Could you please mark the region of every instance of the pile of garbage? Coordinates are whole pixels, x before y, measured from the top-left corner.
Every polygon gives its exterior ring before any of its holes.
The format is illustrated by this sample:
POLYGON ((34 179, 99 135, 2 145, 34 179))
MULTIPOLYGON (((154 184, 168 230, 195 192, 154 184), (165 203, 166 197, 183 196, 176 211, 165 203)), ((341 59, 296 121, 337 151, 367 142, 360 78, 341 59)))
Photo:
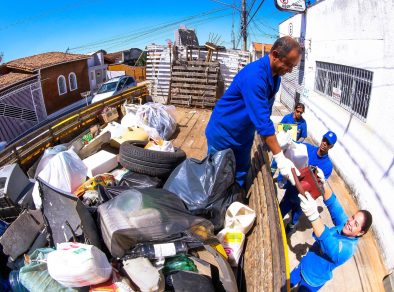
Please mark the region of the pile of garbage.
POLYGON ((5 291, 197 291, 236 290, 225 267, 219 264, 220 259, 236 267, 241 256, 246 235, 252 226, 255 218, 255 212, 242 203, 245 196, 244 191, 235 182, 235 159, 232 150, 220 151, 200 161, 190 158, 180 149, 175 147, 168 141, 176 130, 176 123, 172 107, 149 103, 140 106, 130 105, 125 106, 125 113, 120 123, 107 117, 105 127, 95 126, 69 143, 55 146, 47 149, 26 175, 17 164, 7 165, 0 170, 0 259, 2 268, 0 275, 0 290, 5 291))

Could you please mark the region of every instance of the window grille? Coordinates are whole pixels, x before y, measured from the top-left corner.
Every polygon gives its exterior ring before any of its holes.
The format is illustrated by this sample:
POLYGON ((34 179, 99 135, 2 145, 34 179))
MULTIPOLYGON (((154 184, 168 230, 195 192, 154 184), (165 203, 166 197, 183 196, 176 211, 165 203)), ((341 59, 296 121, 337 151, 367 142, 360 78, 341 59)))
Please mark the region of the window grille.
POLYGON ((363 121, 365 121, 367 116, 370 100, 372 85, 373 72, 363 69, 336 64, 316 61, 315 90, 323 94, 342 107, 350 112, 363 121))
POLYGON ((35 112, 35 111, 28 109, 11 105, 2 103, 0 103, 0 116, 8 117, 26 120, 30 121, 37 122, 37 116, 35 112))
POLYGON ((58 85, 58 89, 59 95, 62 95, 66 93, 67 92, 66 81, 65 77, 62 75, 60 75, 57 80, 58 85))
POLYGON ((69 83, 70 91, 76 90, 77 88, 77 81, 76 74, 73 72, 72 71, 69 75, 69 83))

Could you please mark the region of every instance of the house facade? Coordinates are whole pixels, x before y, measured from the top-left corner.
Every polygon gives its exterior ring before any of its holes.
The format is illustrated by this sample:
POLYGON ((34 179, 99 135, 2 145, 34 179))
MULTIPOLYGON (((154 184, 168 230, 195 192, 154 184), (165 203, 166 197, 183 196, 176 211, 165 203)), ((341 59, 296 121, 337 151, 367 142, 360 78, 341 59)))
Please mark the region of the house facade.
POLYGON ((81 94, 82 93, 90 90, 90 85, 88 71, 87 55, 73 54, 58 52, 50 52, 19 59, 8 62, 6 65, 13 73, 36 74, 40 77, 42 92, 47 114, 49 115, 82 99, 81 94))
POLYGON ((296 78, 283 78, 281 91, 278 95, 294 101, 298 98, 306 104, 305 118, 308 124, 309 135, 318 142, 328 129, 336 132, 339 140, 330 152, 330 156, 338 172, 344 179, 351 190, 360 208, 368 209, 374 217, 373 229, 383 252, 384 260, 388 269, 392 269, 394 265, 394 212, 392 212, 394 183, 394 139, 393 121, 394 103, 394 30, 394 4, 390 1, 369 1, 365 0, 355 1, 328 0, 320 1, 308 8, 305 14, 298 14, 280 24, 279 29, 281 35, 291 35, 299 38, 304 47, 304 61, 303 68, 298 68, 296 78))
POLYGON ((262 57, 263 57, 269 53, 272 47, 272 44, 267 44, 261 43, 253 42, 250 44, 250 48, 249 50, 251 53, 251 61, 254 61, 259 59, 262 57))

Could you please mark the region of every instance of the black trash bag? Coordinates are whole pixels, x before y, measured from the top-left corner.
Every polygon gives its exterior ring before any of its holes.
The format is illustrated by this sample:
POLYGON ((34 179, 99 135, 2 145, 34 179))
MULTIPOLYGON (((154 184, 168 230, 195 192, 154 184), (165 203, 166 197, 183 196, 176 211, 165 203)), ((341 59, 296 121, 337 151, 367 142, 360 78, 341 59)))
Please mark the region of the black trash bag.
POLYGON ((42 201, 42 211, 44 215, 44 221, 47 231, 50 236, 50 245, 54 246, 58 243, 73 241, 81 242, 94 245, 99 248, 101 247, 96 225, 90 213, 84 204, 74 195, 55 188, 38 178, 40 194, 42 201))
POLYGON ((200 274, 192 272, 186 271, 178 271, 171 274, 166 277, 166 291, 194 291, 198 292, 202 291, 207 292, 211 291, 214 292, 215 290, 214 286, 210 277, 200 274))
POLYGON ((119 185, 122 186, 127 186, 130 188, 135 188, 139 189, 151 187, 156 188, 158 188, 162 186, 162 180, 156 177, 151 176, 134 172, 129 172, 124 175, 120 181, 119 185))
POLYGON ((220 229, 223 225, 224 215, 228 206, 240 196, 240 187, 235 185, 235 158, 232 149, 227 149, 219 152, 212 155, 208 155, 204 160, 200 161, 193 159, 188 159, 181 163, 172 173, 166 182, 163 188, 174 193, 183 200, 189 210, 194 214, 202 215, 214 222, 215 230, 220 229))
POLYGON ((207 207, 203 209, 197 209, 190 212, 194 215, 201 216, 209 220, 213 223, 215 232, 219 231, 223 228, 225 219, 225 215, 226 211, 231 204, 236 201, 243 203, 246 195, 244 189, 240 187, 238 183, 234 183, 227 191, 225 195, 215 201, 207 206, 207 207))
POLYGON ((191 215, 185 207, 182 201, 176 195, 162 189, 147 188, 143 189, 129 189, 122 192, 113 199, 100 205, 98 209, 99 218, 102 236, 105 244, 113 257, 122 257, 126 252, 138 243, 149 242, 161 242, 184 236, 185 234, 198 237, 202 241, 213 237, 213 228, 212 223, 203 218, 191 215))

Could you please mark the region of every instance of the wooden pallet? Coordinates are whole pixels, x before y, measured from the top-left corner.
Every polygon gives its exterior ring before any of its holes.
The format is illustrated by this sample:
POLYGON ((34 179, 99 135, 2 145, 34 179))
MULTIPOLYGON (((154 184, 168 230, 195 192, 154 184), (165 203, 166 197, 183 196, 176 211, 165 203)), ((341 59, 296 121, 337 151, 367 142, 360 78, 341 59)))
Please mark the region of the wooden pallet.
POLYGON ((175 61, 172 66, 172 71, 170 85, 170 96, 169 100, 171 104, 193 107, 211 108, 214 107, 218 98, 221 94, 220 89, 220 66, 219 62, 191 61, 175 61))

